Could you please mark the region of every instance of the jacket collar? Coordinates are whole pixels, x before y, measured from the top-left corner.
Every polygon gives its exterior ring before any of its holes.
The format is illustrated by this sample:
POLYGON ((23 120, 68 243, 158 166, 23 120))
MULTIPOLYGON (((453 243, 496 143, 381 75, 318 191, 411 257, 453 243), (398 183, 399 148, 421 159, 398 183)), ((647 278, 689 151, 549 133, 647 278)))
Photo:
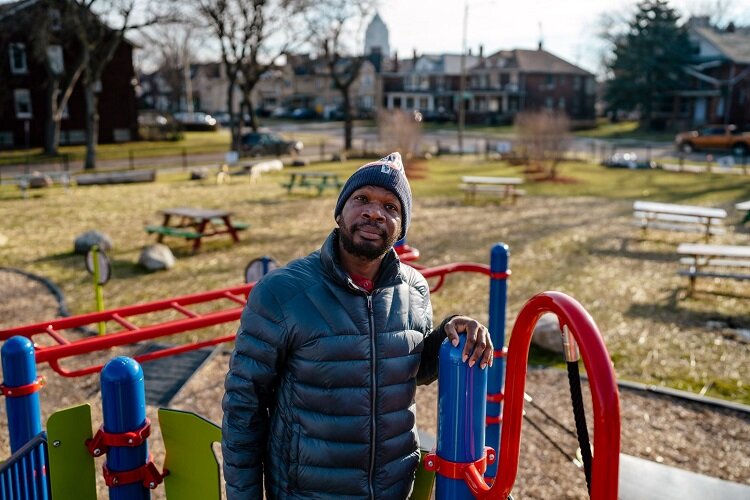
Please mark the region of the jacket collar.
MULTIPOLYGON (((331 276, 336 282, 345 287, 358 291, 362 290, 354 284, 342 266, 338 254, 338 229, 334 229, 329 235, 323 244, 320 250, 320 257, 322 266, 325 272, 331 276)), ((383 258, 375 285, 376 289, 386 287, 395 286, 403 282, 400 267, 400 261, 394 249, 392 247, 383 258)))

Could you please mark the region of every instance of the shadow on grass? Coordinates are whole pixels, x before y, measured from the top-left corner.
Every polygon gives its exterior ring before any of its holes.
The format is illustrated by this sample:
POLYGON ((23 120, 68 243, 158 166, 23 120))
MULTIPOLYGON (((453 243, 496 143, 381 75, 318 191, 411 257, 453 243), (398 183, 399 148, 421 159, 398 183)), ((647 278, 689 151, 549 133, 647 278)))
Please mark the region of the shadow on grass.
MULTIPOLYGON (((731 328, 750 328, 750 314, 743 314, 732 316, 724 315, 717 312, 688 310, 682 305, 685 298, 686 290, 682 288, 674 290, 666 302, 662 304, 631 304, 624 316, 645 318, 655 323, 672 323, 682 327, 694 327, 699 326, 704 327, 710 321, 720 322, 731 328)), ((721 294, 730 297, 748 299, 750 296, 746 296, 727 294, 721 294)), ((691 299, 697 298, 695 291, 691 299)), ((717 293, 713 295, 721 295, 717 293)))
MULTIPOLYGON (((637 238, 623 237, 618 249, 596 248, 590 248, 590 255, 609 257, 622 257, 635 260, 644 261, 669 262, 677 262, 676 255, 674 252, 642 251, 635 248, 640 242, 645 241, 637 238)), ((648 241, 669 244, 673 243, 666 240, 648 240, 648 241)))

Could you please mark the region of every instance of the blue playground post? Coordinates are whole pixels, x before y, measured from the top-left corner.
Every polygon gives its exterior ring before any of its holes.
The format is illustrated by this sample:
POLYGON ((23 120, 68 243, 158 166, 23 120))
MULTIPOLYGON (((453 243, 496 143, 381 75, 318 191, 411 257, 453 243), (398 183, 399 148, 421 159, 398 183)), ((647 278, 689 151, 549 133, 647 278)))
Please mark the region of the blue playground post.
MULTIPOLYGON (((502 410, 502 395, 504 383, 505 367, 505 357, 496 355, 502 353, 505 342, 505 334, 507 299, 507 278, 509 274, 509 249, 507 245, 502 243, 496 243, 491 250, 490 267, 489 328, 496 354, 494 361, 489 373, 487 401, 486 445, 496 450, 499 448, 502 410)), ((488 466, 486 475, 489 479, 496 477, 497 469, 497 461, 488 466)))
POLYGON ((35 391, 24 395, 13 395, 14 389, 21 390, 25 387, 29 387, 37 382, 37 375, 34 348, 33 343, 28 338, 20 336, 14 336, 4 343, 0 351, 2 360, 2 367, 6 400, 6 406, 10 439, 11 453, 15 452, 34 437, 42 432, 39 394, 35 391))
POLYGON ((488 369, 481 370, 478 364, 471 368, 461 358, 466 339, 466 335, 461 335, 459 345, 455 348, 447 338, 441 347, 439 355, 438 433, 436 451, 437 470, 436 479, 436 499, 441 500, 468 500, 474 498, 463 477, 450 477, 446 473, 453 464, 464 464, 477 462, 485 456, 485 429, 486 411, 485 398, 487 390, 488 369))
MULTIPOLYGON (((6 397, 6 408, 11 450, 14 454, 42 433, 40 401, 38 391, 43 384, 37 377, 34 345, 27 337, 15 336, 6 341, 0 350, 3 378, 2 392, 6 397)), ((21 472, 15 476, 15 487, 3 480, 2 497, 7 493, 12 497, 14 493, 20 497, 41 500, 47 499, 49 487, 46 466, 45 444, 43 440, 36 444, 29 444, 28 450, 20 453, 25 456, 15 459, 14 471, 21 472)))
MULTIPOLYGON (((146 410, 143 368, 134 360, 123 356, 119 356, 109 361, 101 371, 101 384, 104 431, 111 434, 124 434, 142 429, 146 423, 146 410)), ((110 473, 132 471, 147 464, 149 459, 147 442, 143 440, 138 446, 111 446, 107 453, 106 466, 110 473)), ((150 500, 150 490, 143 485, 141 481, 128 484, 111 485, 109 489, 110 493, 110 500, 150 500)))

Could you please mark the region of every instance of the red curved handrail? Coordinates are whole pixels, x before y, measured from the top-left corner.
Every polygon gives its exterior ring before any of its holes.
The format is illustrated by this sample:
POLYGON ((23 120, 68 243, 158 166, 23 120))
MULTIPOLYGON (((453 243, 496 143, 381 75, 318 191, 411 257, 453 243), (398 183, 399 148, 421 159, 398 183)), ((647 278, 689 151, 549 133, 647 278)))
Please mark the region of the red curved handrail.
POLYGON ((566 326, 577 342, 587 371, 593 401, 594 423, 594 447, 590 499, 595 500, 617 500, 620 444, 620 402, 614 369, 602 338, 592 318, 580 304, 572 298, 560 292, 548 291, 532 297, 521 310, 513 328, 508 348, 503 426, 499 455, 498 474, 490 490, 486 492, 476 491, 477 498, 494 499, 507 499, 516 479, 520 449, 520 440, 528 357, 531 339, 536 322, 542 314, 550 312, 556 314, 559 319, 561 329, 566 326))

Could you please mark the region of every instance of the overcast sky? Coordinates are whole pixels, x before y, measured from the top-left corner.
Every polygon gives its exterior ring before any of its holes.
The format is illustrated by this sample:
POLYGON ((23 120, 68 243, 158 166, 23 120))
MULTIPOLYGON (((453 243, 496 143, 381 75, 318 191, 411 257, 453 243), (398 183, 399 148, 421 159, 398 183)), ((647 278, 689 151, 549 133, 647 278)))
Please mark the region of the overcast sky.
MULTIPOLYGON (((541 36, 545 49, 592 72, 597 72, 602 47, 597 37, 600 15, 605 12, 621 13, 628 18, 636 4, 636 0, 468 0, 467 34, 466 41, 475 54, 480 44, 484 45, 485 55, 501 49, 524 48, 536 48, 541 36)), ((389 29, 391 50, 397 50, 401 57, 410 57, 415 47, 420 53, 461 52, 465 0, 380 0, 379 13, 389 29)), ((717 0, 671 0, 670 4, 687 19, 689 13, 716 12, 717 0)), ((736 19, 735 24, 750 24, 750 0, 718 0, 722 4, 728 5, 725 21, 736 19)))

